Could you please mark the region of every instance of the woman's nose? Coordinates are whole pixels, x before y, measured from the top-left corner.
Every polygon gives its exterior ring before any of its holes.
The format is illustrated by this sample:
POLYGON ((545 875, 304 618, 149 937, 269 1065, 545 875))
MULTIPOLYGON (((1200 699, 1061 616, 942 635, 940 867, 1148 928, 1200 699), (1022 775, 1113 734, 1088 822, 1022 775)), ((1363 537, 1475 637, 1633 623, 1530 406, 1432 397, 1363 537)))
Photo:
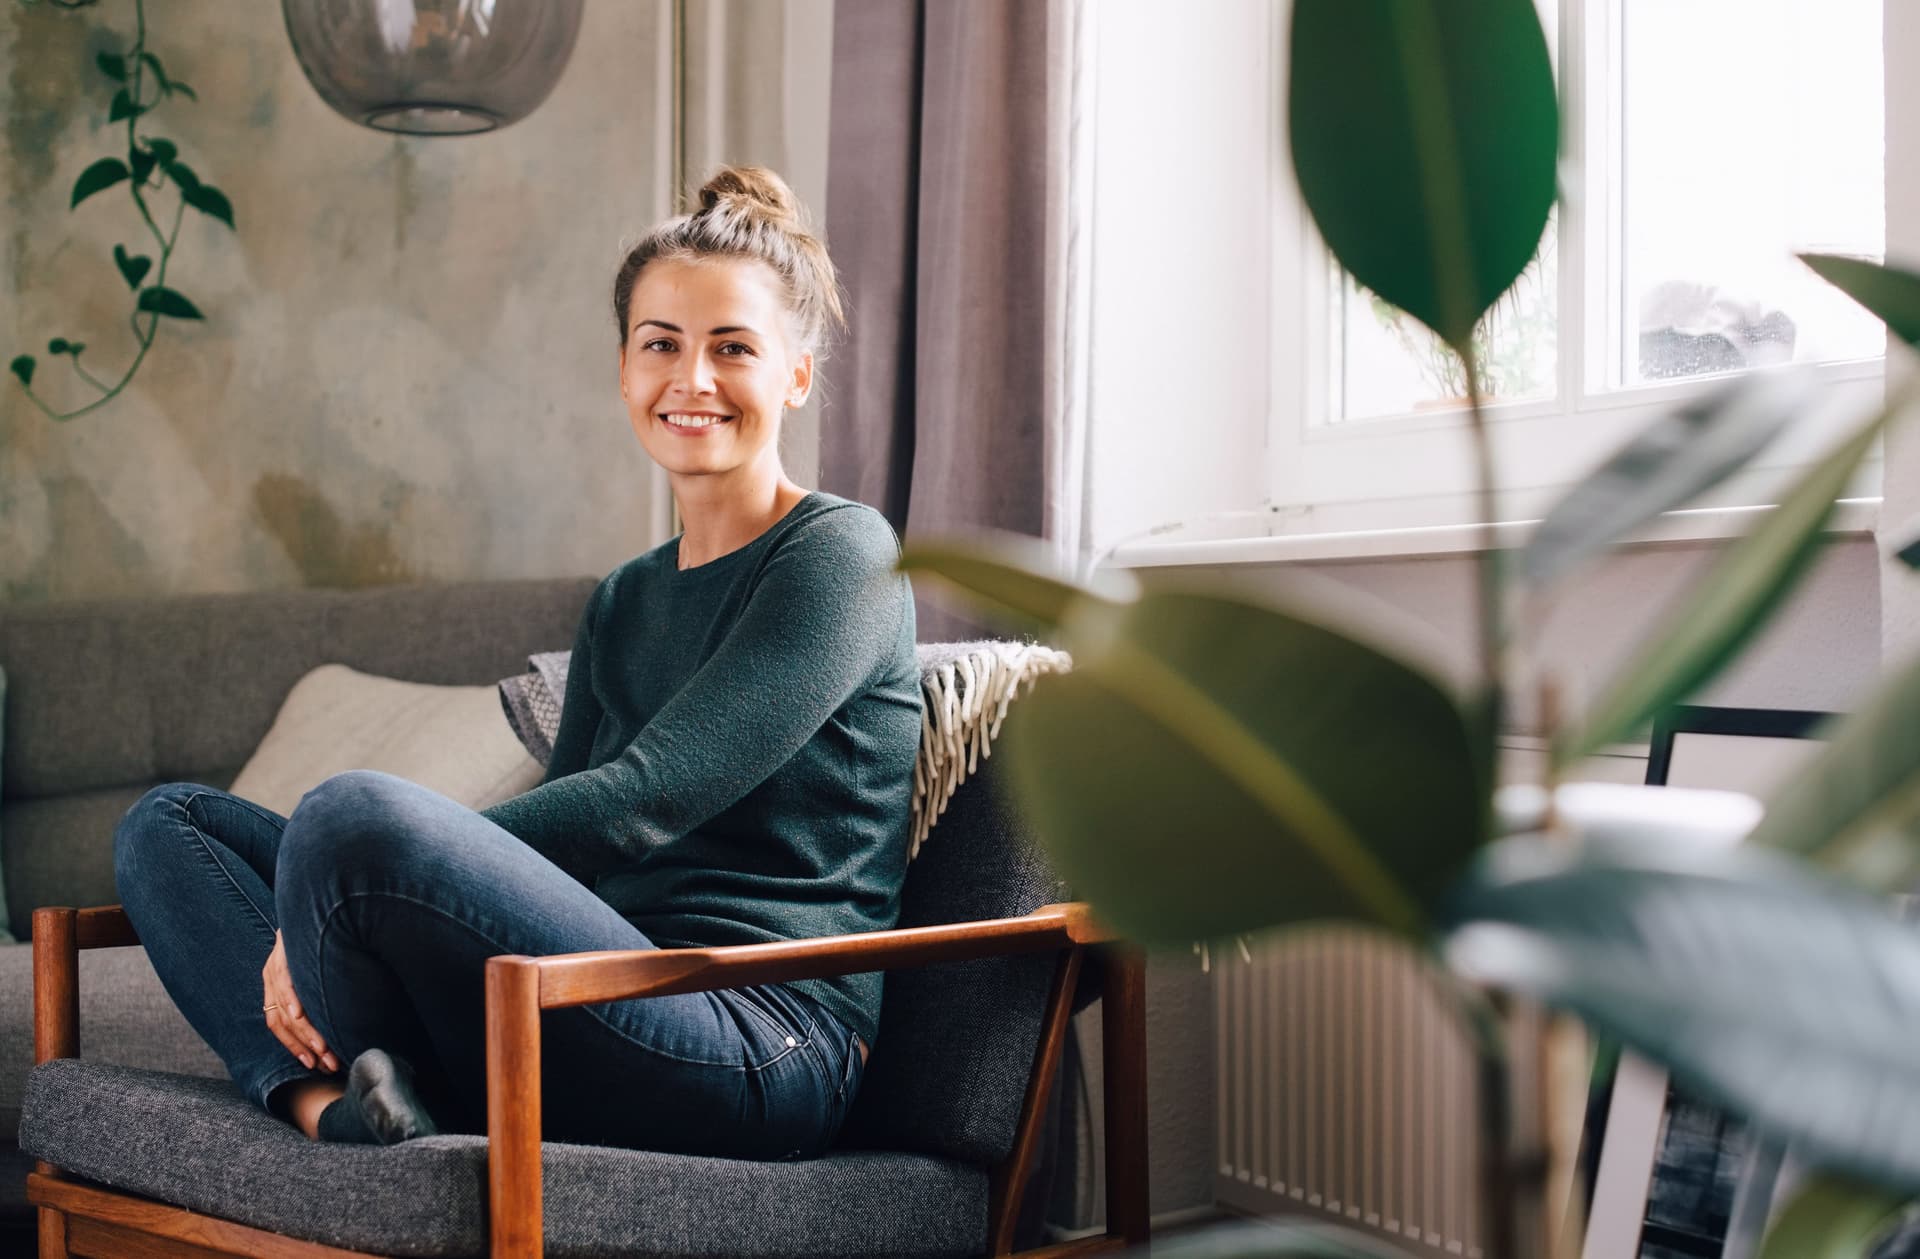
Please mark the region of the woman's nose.
POLYGON ((679 376, 679 383, 690 392, 698 394, 712 392, 714 387, 714 375, 709 357, 702 352, 694 352, 681 357, 679 376))

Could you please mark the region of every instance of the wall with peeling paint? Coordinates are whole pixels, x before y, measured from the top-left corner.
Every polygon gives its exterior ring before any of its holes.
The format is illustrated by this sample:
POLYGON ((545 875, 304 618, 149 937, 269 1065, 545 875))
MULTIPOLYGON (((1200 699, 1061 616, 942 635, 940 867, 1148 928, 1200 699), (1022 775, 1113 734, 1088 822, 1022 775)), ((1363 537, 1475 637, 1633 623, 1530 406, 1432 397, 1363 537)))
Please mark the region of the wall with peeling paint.
MULTIPOLYGON (((668 20, 664 3, 590 3, 577 50, 553 96, 530 118, 493 136, 438 140, 392 138, 346 123, 324 107, 297 70, 276 4, 168 0, 149 6, 149 45, 200 97, 159 108, 148 132, 177 140, 184 160, 231 195, 239 232, 190 212, 169 280, 208 313, 205 325, 170 321, 130 390, 101 411, 58 425, 33 410, 9 376, 0 382, 0 600, 34 601, 75 597, 603 572, 651 543, 648 462, 629 432, 618 397, 608 289, 622 236, 640 231, 667 209, 668 20)), ((129 295, 110 258, 114 243, 140 244, 139 218, 121 189, 67 211, 71 183, 93 159, 121 153, 124 129, 107 125, 108 83, 92 65, 96 51, 125 46, 133 5, 112 0, 75 12, 0 3, 0 181, 7 211, 0 227, 0 362, 24 351, 41 357, 37 382, 56 404, 85 400, 44 346, 52 335, 84 339, 95 374, 118 371, 135 349, 125 323, 129 295)))

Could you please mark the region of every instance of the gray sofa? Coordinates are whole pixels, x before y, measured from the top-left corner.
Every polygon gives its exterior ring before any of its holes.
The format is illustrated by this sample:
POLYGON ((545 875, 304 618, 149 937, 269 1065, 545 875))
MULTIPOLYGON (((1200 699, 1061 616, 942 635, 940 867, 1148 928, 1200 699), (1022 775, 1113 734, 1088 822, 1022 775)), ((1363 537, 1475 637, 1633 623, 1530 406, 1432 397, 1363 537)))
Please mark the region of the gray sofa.
MULTIPOLYGON (((523 670, 529 654, 568 646, 594 578, 88 602, 0 608, 0 667, 7 679, 0 772, 0 866, 12 930, 24 940, 35 906, 114 904, 111 835, 125 809, 156 783, 186 779, 224 788, 261 741, 292 685, 320 663, 341 662, 367 673, 435 684, 488 684, 523 670)), ((224 1077, 219 1061, 174 1010, 140 949, 88 950, 81 958, 83 1058, 131 1067, 224 1077)), ((23 1182, 32 1162, 15 1145, 24 1083, 33 1058, 30 948, 0 944, 0 1217, 28 1217, 23 1182)))

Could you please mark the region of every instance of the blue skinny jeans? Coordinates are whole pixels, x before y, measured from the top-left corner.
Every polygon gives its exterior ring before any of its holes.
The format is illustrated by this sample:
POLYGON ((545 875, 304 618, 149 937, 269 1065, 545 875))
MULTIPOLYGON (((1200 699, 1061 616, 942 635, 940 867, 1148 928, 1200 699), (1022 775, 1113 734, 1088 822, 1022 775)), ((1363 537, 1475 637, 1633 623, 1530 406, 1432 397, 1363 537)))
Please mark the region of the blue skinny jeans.
MULTIPOLYGON (((304 1011, 343 1067, 368 1048, 385 1049, 413 1063, 422 1099, 446 1131, 485 1131, 484 962, 493 955, 655 948, 643 933, 581 883, 479 814, 424 788, 384 774, 360 770, 331 778, 304 796, 290 819, 219 790, 182 783, 155 787, 125 815, 115 834, 116 878, 121 899, 167 991, 246 1096, 272 1111, 274 1090, 295 1080, 325 1077, 292 1057, 265 1025, 262 974, 278 928, 304 1011)), ((817 1002, 782 985, 639 999, 546 1012, 543 1016, 543 1129, 548 1139, 754 1159, 808 1158, 831 1145, 863 1070, 855 1035, 817 1002)))

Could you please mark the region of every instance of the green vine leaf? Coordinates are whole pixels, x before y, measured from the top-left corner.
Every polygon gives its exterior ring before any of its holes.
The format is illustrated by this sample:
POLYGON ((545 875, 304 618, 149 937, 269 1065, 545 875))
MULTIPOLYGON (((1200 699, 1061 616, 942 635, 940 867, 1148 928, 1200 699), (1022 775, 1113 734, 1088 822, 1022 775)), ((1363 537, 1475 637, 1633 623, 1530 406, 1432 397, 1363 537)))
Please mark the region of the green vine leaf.
POLYGON ((86 347, 84 343, 75 341, 68 343, 67 353, 77 359, 86 347))
POLYGON ((163 92, 171 92, 172 85, 165 72, 160 61, 155 54, 143 50, 139 57, 142 62, 151 68, 163 92))
POLYGON ((57 355, 68 353, 70 347, 68 342, 63 338, 53 338, 47 345, 48 354, 57 355))
POLYGON ((152 260, 144 255, 129 256, 123 246, 117 244, 114 248, 114 258, 118 268, 131 289, 139 289, 141 282, 152 266, 152 260))
POLYGON ((172 141, 156 137, 145 140, 146 147, 158 164, 164 167, 173 164, 178 153, 177 147, 172 141))
POLYGON ((200 181, 195 172, 183 162, 169 161, 164 163, 166 174, 185 192, 200 186, 200 181))
POLYGON ((156 164, 156 160, 150 152, 136 147, 129 151, 129 162, 133 180, 144 185, 156 164))
POLYGON ((183 198, 187 204, 225 223, 231 229, 235 227, 232 208, 229 200, 220 190, 209 184, 197 184, 191 188, 183 188, 183 198))
POLYGON ((186 82, 176 80, 169 80, 165 87, 169 94, 185 96, 189 100, 197 101, 197 95, 186 82))
POLYGON ((124 56, 105 52, 96 55, 96 64, 104 75, 117 82, 124 82, 126 78, 126 65, 124 56))
POLYGON ((135 103, 127 90, 123 88, 115 94, 110 107, 109 122, 115 122, 134 117, 146 112, 144 108, 135 103))
POLYGON ((171 318, 201 320, 205 317, 185 296, 170 288, 162 286, 154 286, 141 291, 137 304, 140 311, 154 313, 171 318))
POLYGON ((76 180, 71 194, 70 209, 77 206, 88 197, 130 177, 130 171, 127 165, 116 158, 103 158, 90 165, 76 180))
POLYGON ((21 381, 22 385, 30 388, 35 368, 35 360, 32 356, 21 355, 14 358, 9 365, 11 372, 21 381))

